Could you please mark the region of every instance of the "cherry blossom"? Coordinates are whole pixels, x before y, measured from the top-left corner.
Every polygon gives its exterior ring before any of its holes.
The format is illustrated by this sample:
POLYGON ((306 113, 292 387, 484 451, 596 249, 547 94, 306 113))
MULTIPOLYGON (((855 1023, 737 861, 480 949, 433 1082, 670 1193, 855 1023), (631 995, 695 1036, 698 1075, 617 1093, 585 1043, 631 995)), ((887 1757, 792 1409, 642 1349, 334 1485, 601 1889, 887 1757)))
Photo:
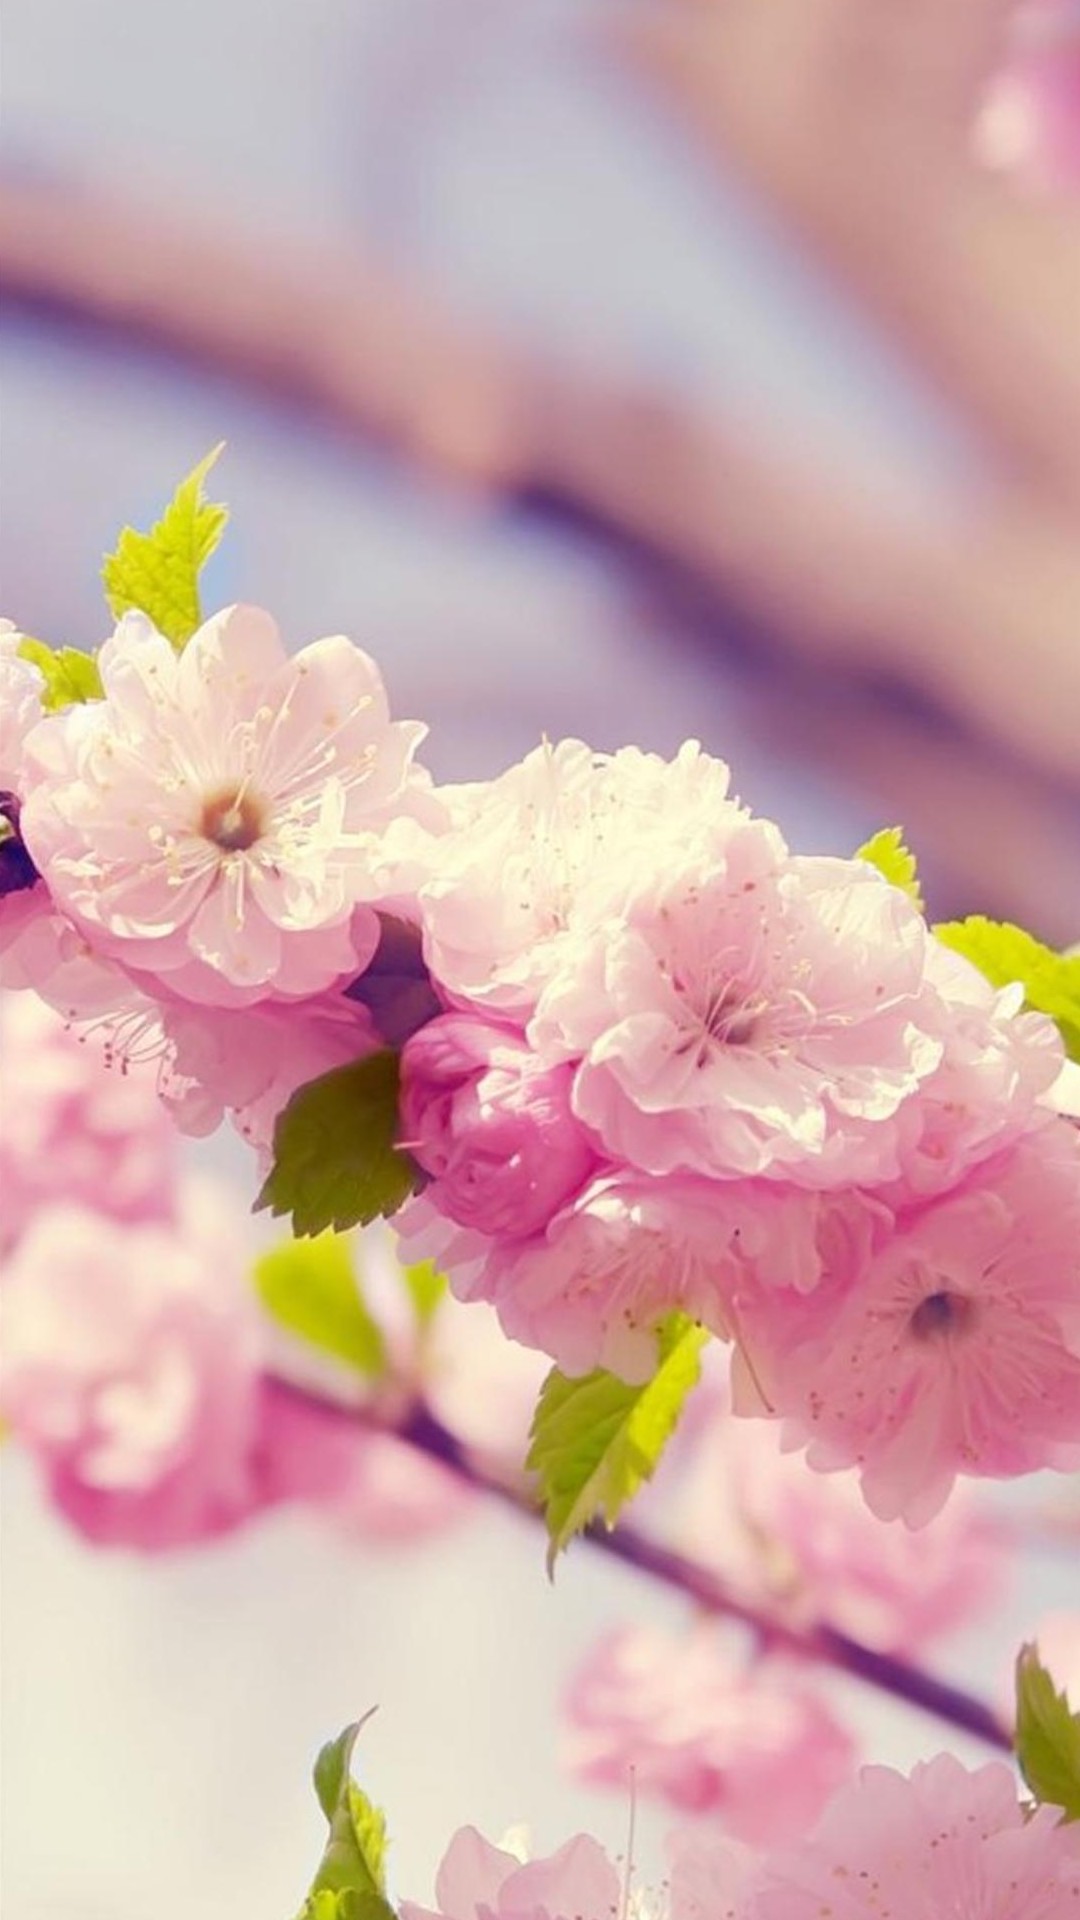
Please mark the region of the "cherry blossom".
POLYGON ((105 699, 71 708, 35 729, 26 747, 32 777, 21 820, 26 843, 55 897, 99 950, 169 993, 216 1005, 245 1005, 262 997, 311 995, 359 973, 377 945, 379 926, 372 908, 358 905, 380 828, 408 782, 410 762, 423 728, 389 720, 382 682, 372 660, 342 636, 313 642, 289 660, 270 616, 253 607, 233 607, 205 622, 179 656, 142 615, 127 614, 98 656, 105 699))
MULTIPOLYGON (((299 1003, 263 1002, 253 1007, 222 1009, 198 1006, 183 1000, 160 1000, 152 1026, 137 1033, 136 1046, 160 1059, 159 1092, 180 1131, 197 1137, 213 1132, 228 1113, 240 1135, 256 1149, 264 1165, 269 1158, 276 1118, 294 1091, 325 1073, 375 1051, 381 1043, 369 1011, 341 994, 327 993, 299 1003)), ((113 1043, 123 1047, 122 1032, 113 1043)))
POLYGON ((711 1814, 729 1834, 754 1845, 800 1836, 817 1819, 835 1789, 852 1773, 855 1757, 854 1743, 818 1688, 784 1662, 769 1659, 747 1666, 743 1651, 710 1628, 677 1637, 645 1627, 620 1629, 594 1648, 575 1676, 566 1700, 565 1758, 579 1780, 658 1797, 683 1814, 711 1814))
POLYGON ((631 1381, 647 1379, 655 1368, 659 1324, 672 1312, 688 1313, 724 1338, 730 1334, 730 1305, 748 1272, 801 1284, 818 1273, 815 1198, 740 1182, 720 1187, 688 1176, 659 1180, 628 1172, 600 1176, 551 1221, 545 1233, 521 1242, 495 1239, 456 1226, 434 1211, 425 1194, 404 1211, 402 1225, 408 1259, 431 1257, 444 1268, 459 1299, 492 1301, 508 1336, 548 1353, 567 1374, 579 1375, 601 1365, 631 1381))
POLYGON ((570 1111, 571 1071, 567 1066, 549 1066, 528 1047, 519 1031, 462 1013, 431 1020, 406 1044, 402 1059, 401 1139, 434 1182, 427 1190, 428 1201, 461 1225, 509 1239, 525 1238, 543 1229, 597 1168, 598 1153, 570 1111))
POLYGON ((551 1857, 522 1862, 517 1855, 494 1846, 473 1828, 463 1828, 453 1837, 436 1878, 436 1909, 420 1906, 408 1901, 401 1903, 401 1920, 611 1920, 622 1908, 622 1887, 617 1871, 597 1841, 583 1833, 570 1840, 551 1857))
POLYGON ((978 1169, 962 1185, 880 1231, 872 1252, 803 1300, 766 1288, 738 1303, 744 1345, 735 1367, 735 1409, 779 1414, 785 1425, 785 1444, 807 1446, 810 1465, 828 1469, 857 1464, 865 1497, 878 1517, 922 1525, 941 1509, 958 1474, 1005 1476, 1080 1462, 1080 1137, 1068 1122, 1057 1119, 978 1169))
POLYGON ((743 813, 728 796, 729 769, 688 741, 672 763, 630 747, 610 756, 596 753, 579 740, 542 745, 494 781, 441 790, 450 812, 451 830, 437 843, 435 871, 419 890, 430 969, 453 998, 525 1017, 534 1007, 541 988, 581 925, 592 926, 656 843, 719 834, 743 813))
POLYGON ((945 1915, 962 1914, 965 1920, 1063 1920, 1080 1898, 1080 1844, 1075 1829, 1059 1823, 1057 1812, 1043 1806, 1028 1820, 1019 1803, 1012 1771, 997 1762, 970 1772, 949 1755, 916 1766, 908 1779, 886 1767, 865 1767, 857 1783, 839 1793, 810 1840, 765 1862, 746 1909, 745 1920, 816 1920, 833 1912, 839 1920, 944 1920, 945 1915))
POLYGON ((705 1382, 688 1407, 657 1480, 637 1502, 638 1523, 714 1570, 750 1603, 778 1610, 791 1622, 811 1626, 822 1620, 868 1645, 920 1659, 931 1642, 978 1617, 998 1597, 1006 1580, 1007 1538, 971 1484, 958 1484, 943 1512, 919 1531, 883 1526, 865 1504, 856 1468, 821 1474, 810 1469, 803 1455, 781 1450, 779 1423, 734 1418, 711 1356, 706 1355, 705 1382))
POLYGON ((928 931, 914 906, 866 863, 789 857, 769 823, 736 819, 707 851, 642 866, 621 914, 576 943, 541 998, 529 1033, 542 1053, 578 1060, 574 1107, 612 1154, 654 1174, 686 1169, 719 1178, 765 1175, 820 1187, 879 1182, 899 1172, 896 1114, 939 1064, 943 1051, 941 1005, 927 978, 928 931))

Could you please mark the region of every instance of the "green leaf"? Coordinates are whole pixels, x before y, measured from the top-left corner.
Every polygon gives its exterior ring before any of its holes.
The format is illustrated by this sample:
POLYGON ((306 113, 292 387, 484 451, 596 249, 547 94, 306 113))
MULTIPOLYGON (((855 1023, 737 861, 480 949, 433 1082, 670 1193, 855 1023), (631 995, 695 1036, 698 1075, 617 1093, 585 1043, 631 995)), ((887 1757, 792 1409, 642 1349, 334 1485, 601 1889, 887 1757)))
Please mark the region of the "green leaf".
POLYGON ((227 507, 203 499, 203 483, 222 451, 223 442, 213 449, 180 484, 160 519, 147 534, 125 526, 114 551, 104 558, 102 578, 108 605, 117 619, 130 610, 142 611, 179 651, 202 622, 198 579, 204 565, 219 544, 228 519, 227 507))
POLYGON ((394 1145, 398 1121, 399 1055, 384 1049, 364 1059, 333 1070, 296 1091, 278 1118, 274 1134, 273 1164, 256 1203, 256 1209, 268 1208, 276 1216, 291 1214, 296 1235, 316 1235, 331 1226, 341 1230, 394 1213, 414 1189, 419 1175, 410 1157, 394 1145))
POLYGON ((684 1316, 675 1315, 661 1329, 658 1370, 645 1385, 630 1385, 602 1369, 573 1381, 554 1368, 544 1383, 534 1416, 527 1467, 538 1474, 549 1535, 548 1571, 571 1538, 601 1513, 609 1529, 643 1482, 652 1476, 691 1391, 700 1377, 700 1357, 708 1332, 684 1316))
POLYGON ((55 712, 73 704, 79 704, 103 697, 103 688, 95 656, 70 647, 53 649, 43 642, 24 635, 18 647, 18 654, 38 668, 46 681, 41 700, 46 711, 55 712))
POLYGON ((1067 1820, 1080 1820, 1080 1714, 1071 1712, 1067 1696, 1055 1688, 1053 1680, 1040 1660, 1037 1645, 1029 1644, 1022 1647, 1016 1666, 1016 1753, 1020 1769, 1037 1802, 1063 1808, 1067 1820))
POLYGON ((312 1239, 285 1241, 261 1257, 254 1270, 255 1285, 263 1305, 276 1322, 311 1345, 347 1364, 368 1378, 380 1378, 386 1371, 387 1353, 382 1331, 366 1306, 347 1238, 328 1230, 312 1239))
POLYGON ((937 924, 932 931, 945 946, 967 958, 997 988, 1020 983, 1028 1006, 1049 1016, 1057 1025, 1070 1058, 1080 1061, 1080 955, 1057 953, 1014 924, 994 922, 982 916, 972 916, 962 921, 937 924))
POLYGON ((352 1780, 350 1771, 354 1746, 367 1717, 345 1728, 339 1737, 322 1748, 315 1765, 314 1779, 317 1796, 330 1828, 326 1848, 299 1920, 395 1920, 385 1894, 386 1833, 384 1816, 352 1780))
POLYGON ((880 830, 857 850, 857 857, 875 866, 891 884, 905 892, 919 910, 923 910, 923 900, 917 872, 916 860, 904 842, 902 830, 899 826, 880 830))
POLYGON ((385 1915, 391 1911, 384 1900, 376 1895, 361 1893, 351 1889, 338 1892, 323 1890, 310 1896, 297 1920, 385 1920, 385 1915))

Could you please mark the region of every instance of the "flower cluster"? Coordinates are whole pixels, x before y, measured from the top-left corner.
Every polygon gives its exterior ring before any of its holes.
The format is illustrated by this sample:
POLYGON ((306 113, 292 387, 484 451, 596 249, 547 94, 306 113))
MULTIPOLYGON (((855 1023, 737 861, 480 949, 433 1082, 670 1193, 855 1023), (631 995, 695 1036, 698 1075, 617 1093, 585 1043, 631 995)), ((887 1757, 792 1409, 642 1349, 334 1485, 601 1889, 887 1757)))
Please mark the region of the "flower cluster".
POLYGON ((1065 1920, 1080 1899, 1080 1837, 1045 1805, 1025 1819, 1010 1770, 998 1762, 970 1771, 944 1753, 905 1777, 885 1767, 870 1767, 834 1798, 811 1836, 762 1857, 690 1833, 673 1837, 671 1871, 665 1892, 627 1892, 625 1877, 594 1840, 580 1834, 552 1856, 523 1864, 516 1854, 491 1845, 472 1829, 461 1830, 450 1845, 437 1878, 435 1909, 404 1902, 401 1920, 643 1920, 934 1920, 963 1913, 964 1920, 1065 1920))
POLYGON ((567 742, 539 750, 495 782, 450 793, 451 827, 436 840, 414 907, 432 977, 448 1008, 404 1045, 402 1135, 428 1180, 403 1217, 407 1243, 443 1264, 461 1298, 492 1300, 510 1336, 543 1349, 571 1376, 601 1365, 632 1381, 653 1371, 658 1325, 680 1311, 735 1345, 735 1409, 779 1418, 785 1441, 823 1468, 856 1467, 873 1511, 920 1525, 941 1508, 958 1474, 1009 1474, 1080 1459, 1080 1140, 1056 1110, 1064 1058, 1056 1028, 935 938, 913 900, 866 861, 800 857, 729 794, 727 770, 691 743, 670 764, 632 749, 604 757, 567 742))
MULTIPOLYGON (((511 1338, 545 1352, 570 1376, 603 1367, 630 1381, 649 1378, 669 1316, 685 1313, 734 1346, 735 1410, 779 1419, 785 1443, 824 1469, 855 1467, 873 1511, 920 1525, 942 1506, 958 1474, 995 1475, 1080 1463, 1080 1135, 1057 1109, 1064 1056, 1056 1026, 935 938, 914 900, 869 860, 801 856, 731 794, 727 767, 689 742, 671 762, 633 748, 603 755, 574 740, 543 746, 494 781, 438 789, 414 759, 422 728, 392 719, 375 664, 343 637, 315 641, 289 659, 268 614, 238 606, 207 620, 179 653, 142 614, 126 614, 98 657, 102 695, 45 713, 38 670, 4 634, 0 978, 33 983, 73 1021, 107 1018, 115 1048, 157 1057, 160 1089, 182 1127, 206 1131, 227 1112, 270 1162, 277 1117, 298 1088, 384 1049, 400 1055, 399 1157, 408 1155, 415 1192, 399 1219, 409 1257, 435 1259, 461 1301, 490 1301, 511 1338)), ((342 1143, 319 1136, 318 1156, 333 1159, 342 1143)))

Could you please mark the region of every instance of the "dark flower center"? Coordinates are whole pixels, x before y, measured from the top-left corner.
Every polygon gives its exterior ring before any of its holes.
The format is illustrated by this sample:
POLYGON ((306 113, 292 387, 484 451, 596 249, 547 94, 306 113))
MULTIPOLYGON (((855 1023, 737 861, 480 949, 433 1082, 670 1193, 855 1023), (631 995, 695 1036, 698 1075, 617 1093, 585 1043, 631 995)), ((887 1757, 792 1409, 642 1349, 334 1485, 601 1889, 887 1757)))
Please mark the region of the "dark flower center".
POLYGON ((202 836, 226 852, 246 851, 260 839, 265 829, 265 819, 262 807, 252 795, 242 790, 232 789, 206 799, 203 807, 199 829, 202 836))
POLYGON ((0 790, 0 897, 30 889, 41 877, 20 835, 20 803, 16 794, 0 790))
POLYGON ((975 1317, 976 1304, 969 1296, 944 1289, 925 1296, 911 1316, 910 1330, 915 1339, 922 1343, 932 1343, 968 1331, 975 1317))

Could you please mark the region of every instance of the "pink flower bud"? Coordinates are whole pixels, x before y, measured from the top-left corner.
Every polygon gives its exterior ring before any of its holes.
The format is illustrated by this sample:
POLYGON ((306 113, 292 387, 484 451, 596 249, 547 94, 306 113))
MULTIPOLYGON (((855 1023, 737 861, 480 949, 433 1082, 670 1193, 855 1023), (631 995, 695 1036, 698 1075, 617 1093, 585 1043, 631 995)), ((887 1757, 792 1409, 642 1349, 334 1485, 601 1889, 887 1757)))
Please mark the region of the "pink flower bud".
POLYGON ((440 1211, 458 1223, 489 1234, 521 1238, 540 1232, 596 1168, 596 1154, 569 1107, 573 1073, 569 1065, 547 1066, 534 1054, 519 1031, 463 1013, 450 1013, 429 1023, 409 1041, 403 1053, 402 1142, 436 1183, 428 1195, 440 1211))

